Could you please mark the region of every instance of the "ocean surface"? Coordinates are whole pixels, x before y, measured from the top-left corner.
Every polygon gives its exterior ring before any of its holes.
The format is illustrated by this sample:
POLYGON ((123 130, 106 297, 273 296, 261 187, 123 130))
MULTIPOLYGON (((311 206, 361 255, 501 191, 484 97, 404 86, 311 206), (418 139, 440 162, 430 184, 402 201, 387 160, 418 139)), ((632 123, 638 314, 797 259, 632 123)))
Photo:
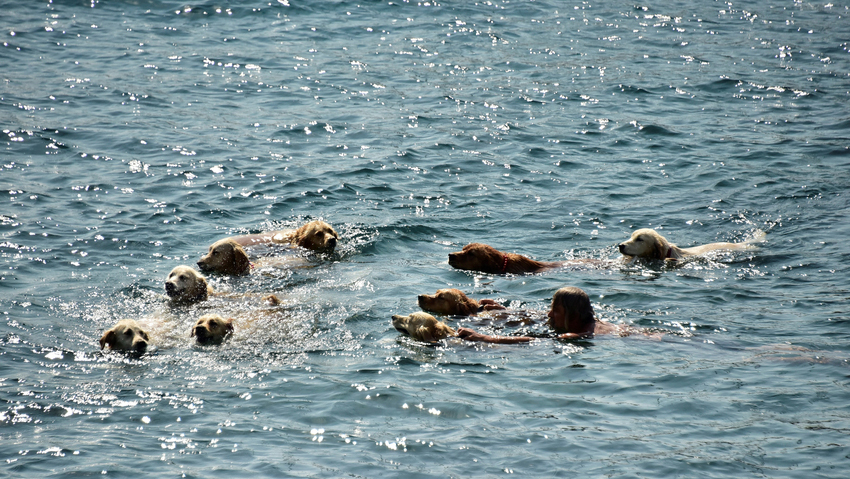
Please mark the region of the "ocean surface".
MULTIPOLYGON (((603 2, 577 1, 282 1, 213 2, 44 0, 0 4, 0 476, 12 478, 156 477, 167 478, 392 477, 845 478, 850 468, 850 202, 850 2, 805 1, 603 2), (654 333, 576 341, 541 338, 527 345, 481 345, 449 339, 434 347, 402 336, 390 324, 391 315, 418 312, 417 295, 451 286, 544 319, 554 291, 567 285, 587 290, 600 319, 654 333), (293 268, 260 268, 246 278, 208 277, 220 296, 194 307, 171 307, 164 299, 164 277, 178 264, 194 265, 212 242, 225 236, 290 228, 318 218, 331 223, 342 236, 335 254, 307 255, 293 268), (473 241, 545 261, 619 258, 616 245, 644 226, 655 228, 680 247, 767 235, 757 249, 713 254, 670 267, 656 262, 565 268, 527 275, 495 275, 453 270, 446 255, 473 241), (99 349, 101 334, 121 318, 135 318, 151 332, 156 348, 138 359, 99 349), (235 336, 221 347, 196 347, 188 327, 207 312, 238 318, 235 336), (273 292, 284 304, 270 310, 255 298, 273 292)), ((492 334, 520 334, 533 327, 451 316, 443 320, 492 334)))

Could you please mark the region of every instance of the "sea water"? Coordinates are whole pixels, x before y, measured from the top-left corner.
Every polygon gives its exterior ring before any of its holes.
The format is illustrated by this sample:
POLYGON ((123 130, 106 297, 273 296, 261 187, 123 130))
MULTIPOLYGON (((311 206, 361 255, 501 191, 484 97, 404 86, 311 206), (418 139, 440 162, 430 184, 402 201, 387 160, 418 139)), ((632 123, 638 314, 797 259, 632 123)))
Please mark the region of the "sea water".
MULTIPOLYGON (((0 1, 0 197, 0 392, 0 476, 7 477, 527 477, 845 477, 850 463, 848 354, 850 130, 850 3, 801 1, 609 2, 572 1, 217 1, 0 1), (482 345, 449 340, 433 347, 404 337, 390 326, 390 316, 418 311, 416 295, 454 286, 476 299, 491 298, 543 321, 554 291, 569 284, 586 290, 600 319, 654 333, 574 342, 543 338, 526 345, 482 345), (164 299, 164 277, 177 264, 193 265, 213 241, 225 236, 291 228, 318 218, 332 223, 342 238, 334 254, 306 255, 297 268, 261 268, 245 278, 208 277, 220 296, 194 307, 171 307, 164 299), (655 228, 679 246, 748 239, 764 230, 767 239, 753 250, 717 253, 672 266, 652 262, 566 268, 525 275, 492 275, 451 269, 446 255, 473 241, 545 261, 619 258, 617 245, 643 226, 655 228), (155 350, 137 359, 99 349, 99 336, 121 318, 135 318, 151 332, 155 350), (190 324, 207 312, 236 318, 243 327, 220 347, 197 347, 189 336, 190 324), (271 292, 283 303, 271 309, 255 299, 271 292)), ((510 324, 443 316, 446 322, 492 334, 520 334, 510 324)))

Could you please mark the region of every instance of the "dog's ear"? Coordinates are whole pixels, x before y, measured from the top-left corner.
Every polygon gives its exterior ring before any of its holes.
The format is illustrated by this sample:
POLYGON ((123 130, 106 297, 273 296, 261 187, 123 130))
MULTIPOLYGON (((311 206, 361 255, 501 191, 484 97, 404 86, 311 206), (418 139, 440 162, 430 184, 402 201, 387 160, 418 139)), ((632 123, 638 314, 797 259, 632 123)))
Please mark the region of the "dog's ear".
POLYGON ((666 258, 669 247, 665 239, 659 235, 653 235, 653 245, 652 250, 654 259, 663 260, 666 258))
POLYGON ((290 243, 300 246, 302 241, 307 235, 308 230, 310 223, 307 223, 297 228, 290 238, 290 243))
POLYGON ((239 245, 234 243, 229 246, 231 246, 233 262, 234 269, 236 270, 236 274, 245 274, 249 273, 251 268, 251 264, 247 254, 243 248, 239 245))
POLYGON ((210 288, 205 278, 199 274, 195 276, 196 282, 195 287, 197 288, 196 295, 197 298, 202 301, 208 299, 210 288))
POLYGON ((449 337, 454 336, 456 335, 456 331, 448 325, 442 323, 440 324, 439 325, 439 330, 440 336, 449 337))
POLYGON ((474 300, 464 295, 457 299, 461 310, 461 314, 470 315, 477 312, 479 306, 474 300))
POLYGON ((429 328, 425 327, 426 326, 422 326, 417 329, 417 336, 421 338, 422 341, 430 343, 436 342, 429 328))
POLYGON ((111 329, 103 334, 100 340, 100 348, 102 351, 107 343, 112 348, 115 343, 115 331, 111 329))

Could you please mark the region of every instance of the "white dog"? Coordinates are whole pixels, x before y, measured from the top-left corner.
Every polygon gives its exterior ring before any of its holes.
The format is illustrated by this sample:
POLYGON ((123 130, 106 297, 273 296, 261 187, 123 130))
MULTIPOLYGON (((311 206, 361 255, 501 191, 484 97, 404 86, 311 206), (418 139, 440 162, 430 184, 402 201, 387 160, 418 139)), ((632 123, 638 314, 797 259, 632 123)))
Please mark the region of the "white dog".
POLYGON ((717 250, 744 250, 752 247, 752 243, 764 240, 765 233, 759 230, 752 239, 739 243, 720 242, 685 248, 681 248, 673 244, 653 229, 645 228, 634 231, 630 239, 618 245, 620 253, 628 257, 636 257, 648 259, 667 260, 675 261, 689 256, 698 255, 717 250))
POLYGON ((166 293, 173 303, 178 304, 193 304, 207 300, 213 293, 213 289, 202 275, 189 266, 182 265, 174 268, 167 277, 165 285, 166 293))

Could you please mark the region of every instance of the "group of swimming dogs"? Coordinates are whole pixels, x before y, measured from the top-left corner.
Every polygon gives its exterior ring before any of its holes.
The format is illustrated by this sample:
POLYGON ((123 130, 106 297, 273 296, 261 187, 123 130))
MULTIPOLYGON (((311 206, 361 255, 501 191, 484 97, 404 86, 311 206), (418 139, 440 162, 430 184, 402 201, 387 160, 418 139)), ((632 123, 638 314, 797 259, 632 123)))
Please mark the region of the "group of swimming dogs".
MULTIPOLYGON (((249 274, 259 264, 274 262, 273 258, 258 256, 253 258, 247 253, 260 246, 283 245, 320 253, 332 253, 340 239, 338 233, 325 221, 312 221, 296 229, 228 237, 215 242, 196 264, 205 273, 239 276, 249 274)), ((483 243, 470 243, 458 252, 449 253, 448 262, 453 268, 493 274, 514 274, 533 273, 562 267, 587 265, 599 268, 612 261, 596 259, 575 259, 562 262, 540 262, 519 254, 503 252, 483 243)), ((548 322, 556 337, 562 339, 581 339, 600 334, 629 335, 630 329, 596 319, 587 293, 578 288, 566 287, 558 290, 553 296, 548 322)), ((672 262, 718 250, 745 250, 765 237, 760 231, 751 239, 738 243, 714 243, 686 248, 677 247, 653 229, 639 229, 632 233, 631 238, 617 246, 624 262, 630 262, 637 258, 672 262)), ((506 344, 528 342, 534 338, 523 336, 489 336, 467 328, 454 329, 425 311, 406 315, 393 315, 392 324, 395 329, 417 340, 432 343, 451 337, 472 341, 506 344)), ((506 310, 504 306, 491 299, 473 300, 457 289, 440 289, 433 295, 422 294, 418 298, 419 308, 439 315, 465 316, 506 310)), ((166 279, 165 288, 168 299, 173 305, 192 305, 206 300, 215 293, 202 274, 189 266, 182 265, 174 268, 166 279)), ((133 319, 124 319, 102 334, 100 347, 136 354, 145 354, 151 342, 149 334, 133 319)), ((217 314, 207 314, 199 317, 189 334, 201 345, 220 344, 233 334, 234 318, 226 319, 217 314)), ((261 297, 261 301, 271 305, 281 304, 277 296, 270 294, 261 297)))

